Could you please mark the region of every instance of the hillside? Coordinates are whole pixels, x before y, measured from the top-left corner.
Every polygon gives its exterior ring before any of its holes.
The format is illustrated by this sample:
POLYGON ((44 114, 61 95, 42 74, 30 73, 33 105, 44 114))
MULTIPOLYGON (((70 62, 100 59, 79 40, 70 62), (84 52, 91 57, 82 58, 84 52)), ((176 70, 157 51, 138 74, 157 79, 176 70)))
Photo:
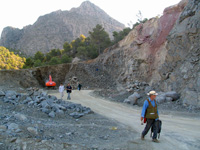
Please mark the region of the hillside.
POLYGON ((111 38, 113 31, 118 31, 122 30, 125 26, 112 18, 101 9, 97 6, 88 1, 81 3, 79 8, 73 8, 69 11, 63 11, 59 10, 39 17, 37 21, 32 25, 27 26, 22 29, 21 30, 13 27, 5 27, 1 35, 0 45, 6 47, 20 50, 24 53, 28 55, 34 55, 38 50, 44 53, 48 52, 52 49, 62 49, 65 41, 70 42, 78 37, 82 34, 87 37, 89 32, 98 24, 102 25, 106 32, 108 32, 111 38))
POLYGON ((9 50, 4 47, 0 46, 0 70, 3 69, 9 70, 10 69, 22 69, 26 59, 19 56, 20 55, 15 55, 14 53, 9 51, 9 50))

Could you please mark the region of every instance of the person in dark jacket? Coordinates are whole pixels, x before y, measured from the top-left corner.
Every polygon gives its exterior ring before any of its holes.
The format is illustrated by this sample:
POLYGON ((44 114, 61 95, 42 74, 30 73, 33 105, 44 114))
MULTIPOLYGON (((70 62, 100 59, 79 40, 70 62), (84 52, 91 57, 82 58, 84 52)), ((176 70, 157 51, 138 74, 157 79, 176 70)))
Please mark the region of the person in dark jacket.
POLYGON ((147 119, 147 123, 142 133, 141 138, 143 141, 145 136, 148 132, 149 130, 153 125, 153 134, 152 141, 158 143, 159 141, 157 140, 158 124, 159 114, 157 106, 157 101, 156 103, 155 99, 158 94, 154 91, 150 91, 147 95, 149 95, 149 98, 148 99, 144 101, 144 103, 141 115, 141 121, 143 121, 145 117, 147 119))
POLYGON ((71 95, 72 89, 72 88, 70 84, 68 84, 66 88, 66 91, 68 95, 67 100, 71 100, 70 93, 71 95))
POLYGON ((79 92, 80 91, 82 86, 79 82, 78 87, 79 92))

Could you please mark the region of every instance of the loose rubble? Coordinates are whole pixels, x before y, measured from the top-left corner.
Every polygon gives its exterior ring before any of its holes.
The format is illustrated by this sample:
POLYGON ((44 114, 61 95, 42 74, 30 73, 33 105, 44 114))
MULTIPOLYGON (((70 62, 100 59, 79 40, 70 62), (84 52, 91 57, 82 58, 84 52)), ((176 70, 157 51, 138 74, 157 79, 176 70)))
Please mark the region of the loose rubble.
MULTIPOLYGON (((70 117, 76 118, 76 119, 88 114, 93 113, 93 112, 90 108, 81 106, 80 104, 76 104, 71 102, 64 101, 60 99, 57 99, 55 96, 49 95, 44 90, 40 90, 36 88, 31 88, 27 89, 27 94, 23 94, 17 93, 14 91, 4 91, 6 92, 0 91, 1 98, 5 103, 9 103, 14 105, 18 105, 23 104, 28 105, 28 107, 36 107, 41 111, 44 113, 46 113, 48 116, 53 118, 57 116, 66 114, 72 116, 70 117)), ((15 117, 21 120, 26 120, 26 118, 22 115, 16 114, 15 117)))
POLYGON ((0 91, 0 150, 22 150, 43 149, 54 150, 58 149, 67 150, 88 150, 97 149, 101 150, 106 149, 128 149, 131 139, 135 138, 136 134, 134 131, 130 132, 130 129, 125 128, 117 122, 106 118, 93 112, 90 108, 81 106, 82 105, 58 99, 54 96, 48 95, 46 91, 40 89, 30 88, 25 93, 20 93, 13 91, 0 91), (120 143, 118 140, 116 137, 120 137, 120 143))

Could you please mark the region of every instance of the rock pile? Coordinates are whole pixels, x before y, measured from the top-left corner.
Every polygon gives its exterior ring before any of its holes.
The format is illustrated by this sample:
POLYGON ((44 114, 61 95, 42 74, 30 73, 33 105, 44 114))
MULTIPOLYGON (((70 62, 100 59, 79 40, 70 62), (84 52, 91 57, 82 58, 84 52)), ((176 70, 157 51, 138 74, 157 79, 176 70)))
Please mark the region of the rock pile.
POLYGON ((167 92, 162 92, 158 93, 158 97, 157 95, 156 100, 158 103, 170 102, 171 101, 175 101, 179 99, 180 97, 180 95, 174 91, 171 91, 167 92))
MULTIPOLYGON (((175 91, 170 91, 168 92, 159 92, 157 98, 156 96, 156 100, 159 104, 167 102, 175 101, 179 99, 180 98, 180 94, 179 94, 175 91)), ((143 97, 147 98, 146 97, 146 94, 145 96, 138 93, 139 92, 134 92, 133 94, 128 97, 128 98, 123 101, 125 103, 127 103, 133 105, 137 105, 138 103, 138 99, 142 98, 144 101, 143 97)))
POLYGON ((150 85, 145 82, 140 82, 136 80, 137 81, 131 82, 133 83, 128 83, 128 86, 126 88, 127 91, 129 92, 143 90, 148 86, 150 85))
MULTIPOLYGON (((28 106, 29 107, 35 107, 37 108, 41 111, 47 114, 48 116, 53 118, 57 116, 64 115, 69 115, 76 119, 81 117, 87 114, 93 113, 93 112, 90 108, 86 107, 84 107, 80 104, 76 104, 71 102, 67 102, 60 99, 57 99, 55 96, 49 95, 44 91, 39 89, 33 88, 28 88, 26 94, 17 93, 14 91, 0 91, 0 100, 4 101, 6 103, 10 103, 14 105, 16 105, 23 104, 28 106)), ((23 116, 17 116, 15 117, 19 117, 24 120, 23 116)))

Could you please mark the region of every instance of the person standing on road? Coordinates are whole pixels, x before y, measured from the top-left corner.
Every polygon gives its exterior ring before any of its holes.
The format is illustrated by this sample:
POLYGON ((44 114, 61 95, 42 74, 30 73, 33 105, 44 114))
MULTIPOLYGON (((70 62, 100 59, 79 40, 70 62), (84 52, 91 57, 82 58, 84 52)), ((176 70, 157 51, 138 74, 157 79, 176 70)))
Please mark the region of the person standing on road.
POLYGON ((141 135, 141 139, 144 140, 145 135, 148 133, 149 129, 153 126, 153 134, 152 141, 158 143, 159 141, 157 140, 158 124, 159 115, 157 105, 157 101, 156 103, 155 99, 158 94, 154 91, 150 91, 150 92, 146 94, 150 96, 149 97, 148 99, 144 101, 144 105, 143 106, 141 116, 141 121, 143 121, 145 117, 147 119, 147 123, 141 135))
POLYGON ((79 82, 78 87, 79 92, 80 91, 82 86, 79 82))
POLYGON ((71 95, 72 89, 72 88, 70 84, 68 82, 67 88, 66 86, 67 93, 68 95, 67 100, 71 100, 70 93, 71 95))
POLYGON ((61 83, 59 87, 59 90, 61 98, 62 99, 64 95, 64 85, 61 83))

